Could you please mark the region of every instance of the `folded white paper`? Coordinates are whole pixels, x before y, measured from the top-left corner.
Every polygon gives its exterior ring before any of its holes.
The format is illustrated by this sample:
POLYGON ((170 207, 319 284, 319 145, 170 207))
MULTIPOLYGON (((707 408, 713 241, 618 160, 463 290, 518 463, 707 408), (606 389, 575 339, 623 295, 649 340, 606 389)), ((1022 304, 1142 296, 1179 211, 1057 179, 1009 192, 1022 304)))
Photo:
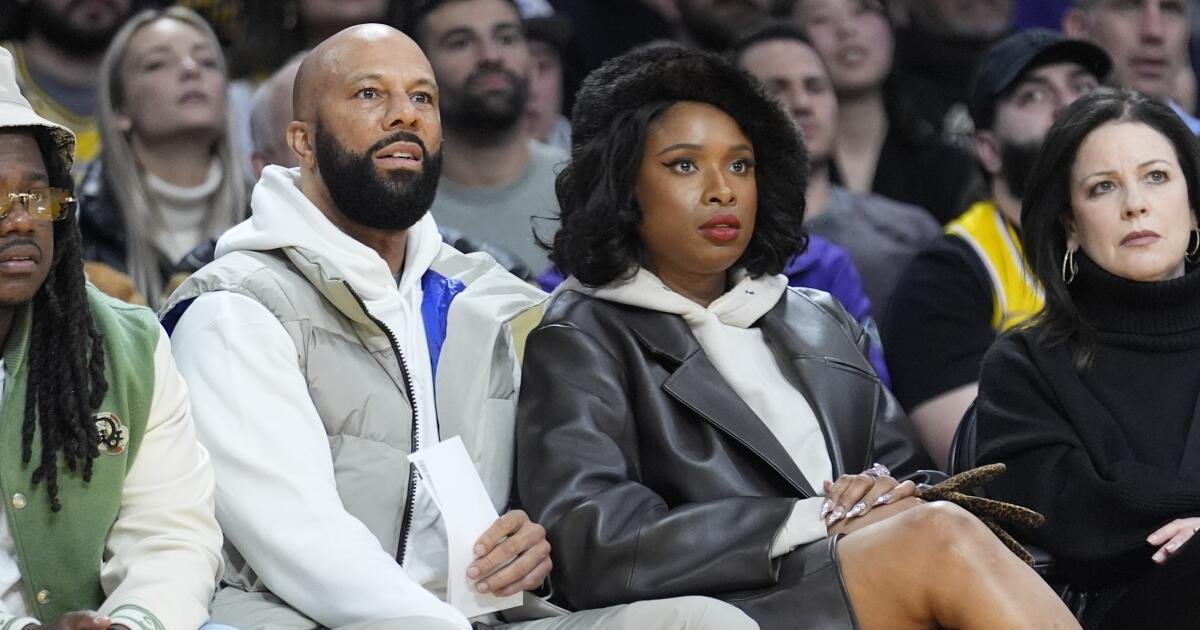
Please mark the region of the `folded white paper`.
POLYGON ((504 597, 477 593, 465 572, 475 558, 473 548, 479 537, 499 518, 460 437, 456 436, 410 455, 408 459, 414 464, 425 488, 442 514, 448 541, 447 602, 469 618, 522 605, 522 593, 504 597))

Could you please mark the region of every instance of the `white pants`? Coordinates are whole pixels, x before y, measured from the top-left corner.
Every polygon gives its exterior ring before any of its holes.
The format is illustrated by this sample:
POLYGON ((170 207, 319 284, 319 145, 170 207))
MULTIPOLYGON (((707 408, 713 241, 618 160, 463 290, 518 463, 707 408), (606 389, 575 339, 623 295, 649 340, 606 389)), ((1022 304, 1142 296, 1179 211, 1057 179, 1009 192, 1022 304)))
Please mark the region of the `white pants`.
MULTIPOLYGON (((737 608, 720 600, 704 597, 693 596, 668 599, 650 600, 600 609, 580 611, 557 617, 500 625, 503 630, 758 630, 758 624, 737 608)), ((319 625, 288 606, 270 593, 249 593, 226 588, 219 591, 213 607, 213 623, 225 623, 249 630, 315 630, 319 625)), ((460 630, 443 620, 414 616, 357 623, 341 627, 336 630, 460 630)))
POLYGON ((758 624, 739 609, 722 601, 705 597, 693 596, 669 599, 640 601, 631 604, 600 609, 580 611, 563 616, 500 626, 506 630, 758 630, 758 624))
MULTIPOLYGON (((720 600, 697 596, 658 600, 650 600, 600 609, 579 611, 562 616, 498 626, 504 630, 758 630, 759 626, 739 609, 720 600)), ((440 620, 425 618, 404 618, 356 624, 336 630, 395 630, 408 629, 435 630, 457 630, 457 627, 440 620)))

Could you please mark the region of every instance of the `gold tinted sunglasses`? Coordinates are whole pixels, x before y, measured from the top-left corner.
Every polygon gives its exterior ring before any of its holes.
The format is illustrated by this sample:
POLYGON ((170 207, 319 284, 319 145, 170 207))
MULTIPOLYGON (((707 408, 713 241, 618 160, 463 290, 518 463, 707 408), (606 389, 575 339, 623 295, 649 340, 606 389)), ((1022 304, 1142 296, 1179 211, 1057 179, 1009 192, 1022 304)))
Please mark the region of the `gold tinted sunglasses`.
POLYGON ((77 208, 77 200, 63 189, 47 187, 32 190, 24 193, 6 192, 0 191, 0 219, 7 217, 19 201, 23 205, 32 218, 42 220, 53 221, 65 218, 77 208))

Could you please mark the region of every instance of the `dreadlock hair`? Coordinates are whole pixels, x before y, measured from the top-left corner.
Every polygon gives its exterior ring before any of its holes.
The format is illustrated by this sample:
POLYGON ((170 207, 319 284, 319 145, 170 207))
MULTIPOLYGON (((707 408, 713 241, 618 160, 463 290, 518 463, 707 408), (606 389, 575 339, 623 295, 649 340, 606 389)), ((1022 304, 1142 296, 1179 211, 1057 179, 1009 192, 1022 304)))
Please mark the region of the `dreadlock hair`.
MULTIPOLYGON (((49 273, 33 297, 31 342, 28 352, 28 384, 22 431, 22 463, 30 463, 35 432, 40 430, 41 450, 31 481, 34 486, 45 480, 52 512, 62 510, 58 495, 58 460, 60 452, 69 471, 81 471, 84 481, 91 480, 94 459, 98 456, 98 434, 91 415, 102 403, 108 388, 104 372, 103 340, 95 324, 86 294, 81 252, 81 241, 76 212, 69 212, 67 217, 53 224, 53 257, 49 273)), ((51 186, 70 191, 74 186, 69 170, 52 139, 45 133, 35 133, 45 162, 51 186)))

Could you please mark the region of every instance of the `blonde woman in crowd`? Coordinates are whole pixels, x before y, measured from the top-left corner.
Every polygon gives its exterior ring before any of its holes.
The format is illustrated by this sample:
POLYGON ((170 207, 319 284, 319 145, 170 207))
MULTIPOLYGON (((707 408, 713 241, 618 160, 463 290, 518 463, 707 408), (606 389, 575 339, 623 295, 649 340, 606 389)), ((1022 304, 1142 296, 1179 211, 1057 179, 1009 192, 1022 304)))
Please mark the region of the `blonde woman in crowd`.
POLYGON ((223 231, 244 217, 247 196, 240 153, 235 150, 227 100, 227 67, 215 34, 198 13, 179 7, 137 14, 118 32, 104 58, 99 79, 101 108, 99 122, 104 150, 100 160, 88 169, 80 189, 84 257, 130 275, 137 289, 153 303, 161 299, 165 278, 174 264, 200 242, 223 231))

